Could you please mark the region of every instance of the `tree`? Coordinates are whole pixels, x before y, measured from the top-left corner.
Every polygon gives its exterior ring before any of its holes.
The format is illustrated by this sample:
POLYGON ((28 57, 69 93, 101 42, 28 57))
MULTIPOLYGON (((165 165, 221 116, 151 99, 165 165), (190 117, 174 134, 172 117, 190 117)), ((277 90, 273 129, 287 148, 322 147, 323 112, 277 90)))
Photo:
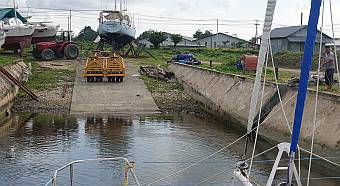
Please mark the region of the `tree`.
POLYGON ((194 33, 193 37, 199 39, 200 39, 213 35, 209 30, 206 30, 204 33, 199 30, 198 30, 194 33))
POLYGON ((193 37, 198 39, 202 38, 203 33, 198 29, 193 35, 193 37))
POLYGON ((165 33, 163 32, 154 31, 150 31, 149 35, 147 39, 147 40, 153 44, 154 48, 159 48, 160 44, 167 39, 167 37, 165 33))
POLYGON ((177 44, 182 41, 183 41, 183 37, 179 34, 172 34, 170 38, 171 38, 171 39, 174 43, 174 48, 176 48, 177 44))
POLYGON ((141 34, 140 35, 137 39, 140 40, 144 39, 148 39, 151 32, 152 34, 153 30, 147 30, 149 31, 145 31, 141 34))
POLYGON ((250 43, 254 43, 255 44, 256 43, 256 39, 257 38, 253 37, 249 40, 250 43))
POLYGON ((75 39, 75 40, 79 41, 88 42, 92 42, 96 39, 97 35, 97 32, 93 30, 90 26, 85 26, 84 29, 82 29, 78 35, 75 39))
POLYGON ((204 34, 203 33, 202 37, 207 37, 213 35, 210 31, 206 30, 204 34))

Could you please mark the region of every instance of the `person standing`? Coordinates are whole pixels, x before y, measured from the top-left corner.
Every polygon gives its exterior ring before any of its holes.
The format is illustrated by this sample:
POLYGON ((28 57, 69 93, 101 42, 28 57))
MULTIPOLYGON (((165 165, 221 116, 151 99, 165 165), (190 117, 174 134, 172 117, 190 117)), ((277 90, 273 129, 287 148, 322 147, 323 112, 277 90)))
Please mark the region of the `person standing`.
POLYGON ((326 46, 325 48, 325 52, 324 57, 323 66, 325 70, 325 77, 326 87, 327 85, 326 91, 330 91, 332 90, 333 80, 335 69, 335 58, 333 52, 331 50, 330 46, 326 46))

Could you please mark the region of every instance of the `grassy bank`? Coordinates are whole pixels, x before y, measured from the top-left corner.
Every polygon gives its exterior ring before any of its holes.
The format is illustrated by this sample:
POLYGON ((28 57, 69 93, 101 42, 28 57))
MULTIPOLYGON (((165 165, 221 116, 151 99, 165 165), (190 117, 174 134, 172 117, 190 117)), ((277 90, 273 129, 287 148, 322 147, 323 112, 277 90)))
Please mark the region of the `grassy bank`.
MULTIPOLYGON (((237 60, 241 55, 248 54, 256 54, 257 51, 242 49, 211 49, 205 48, 183 49, 163 49, 147 49, 157 58, 154 59, 144 52, 141 53, 141 58, 137 58, 129 59, 131 61, 138 67, 142 65, 159 65, 166 68, 169 64, 165 61, 169 61, 176 53, 194 53, 197 59, 204 62, 200 67, 208 69, 216 70, 216 71, 241 75, 252 78, 256 77, 256 73, 252 71, 241 72, 237 70, 236 65, 237 60), (210 60, 214 62, 212 68, 209 63, 210 60)), ((287 64, 291 64, 290 67, 299 68, 299 65, 302 55, 301 53, 284 52, 278 54, 274 56, 274 61, 281 67, 287 67, 281 64, 285 63, 287 64)), ((286 83, 293 77, 299 77, 299 70, 292 71, 284 68, 279 68, 279 76, 278 83, 286 83)), ((269 61, 268 64, 266 80, 271 82, 275 82, 274 70, 273 72, 271 61, 269 61)), ((334 87, 332 93, 340 93, 340 88, 334 87)), ((318 57, 314 57, 313 68, 316 68, 317 61, 318 57)), ((325 85, 320 85, 320 90, 323 91, 325 90, 325 85)), ((310 86, 311 89, 316 89, 316 86, 310 86)))
MULTIPOLYGON (((39 61, 35 60, 28 51, 24 52, 22 57, 20 57, 16 54, 8 53, 0 50, 1 54, 0 61, 0 65, 9 64, 13 63, 14 60, 19 59, 23 59, 23 61, 27 64, 31 63, 32 70, 32 74, 29 78, 27 83, 26 84, 28 88, 34 91, 41 91, 50 90, 56 88, 62 84, 66 81, 67 82, 73 81, 73 80, 75 76, 75 69, 59 69, 43 68, 39 65, 39 61)), ((59 61, 55 61, 56 64, 59 61)))

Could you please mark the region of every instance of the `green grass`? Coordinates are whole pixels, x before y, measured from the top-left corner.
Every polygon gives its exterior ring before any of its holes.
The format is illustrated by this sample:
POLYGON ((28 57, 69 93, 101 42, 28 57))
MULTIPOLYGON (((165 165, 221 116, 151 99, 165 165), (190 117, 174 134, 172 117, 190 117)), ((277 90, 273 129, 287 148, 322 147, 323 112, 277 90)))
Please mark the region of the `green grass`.
MULTIPOLYGON (((9 64, 13 63, 13 60, 18 59, 23 59, 23 60, 26 64, 31 63, 32 69, 32 75, 30 76, 26 85, 29 89, 36 91, 50 90, 55 88, 59 86, 66 81, 73 81, 73 80, 75 76, 75 70, 73 69, 61 70, 57 69, 41 68, 39 64, 39 62, 32 58, 30 52, 29 54, 29 49, 28 49, 23 52, 23 57, 20 57, 16 54, 1 52, 0 60, 0 64, 9 64)), ((19 97, 21 94, 20 92, 19 97)))
POLYGON ((66 81, 73 81, 74 74, 75 74, 74 70, 62 70, 48 69, 44 69, 37 67, 39 68, 33 68, 32 70, 32 74, 29 78, 27 85, 30 89, 37 90, 37 91, 50 90, 55 88, 59 86, 66 81))

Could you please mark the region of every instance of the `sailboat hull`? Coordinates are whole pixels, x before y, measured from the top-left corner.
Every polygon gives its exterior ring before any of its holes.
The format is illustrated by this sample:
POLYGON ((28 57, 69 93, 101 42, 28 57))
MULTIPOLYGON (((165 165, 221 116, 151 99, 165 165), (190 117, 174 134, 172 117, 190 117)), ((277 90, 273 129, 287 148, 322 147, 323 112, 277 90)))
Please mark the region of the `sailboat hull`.
POLYGON ((5 42, 5 35, 1 36, 0 37, 0 49, 2 46, 5 42))
POLYGON ((41 42, 46 42, 55 41, 58 28, 59 27, 55 27, 50 26, 46 27, 37 27, 33 34, 32 39, 32 44, 35 44, 41 42))
POLYGON ((5 40, 5 42, 2 48, 7 49, 18 49, 29 48, 31 44, 32 38, 32 36, 7 36, 5 40))
POLYGON ((30 47, 32 39, 32 35, 35 29, 35 27, 33 26, 13 25, 9 25, 11 26, 5 26, 4 29, 6 36, 5 42, 2 48, 7 49, 21 49, 30 47))
POLYGON ((107 21, 100 24, 98 29, 98 33, 101 38, 102 39, 109 44, 114 44, 118 46, 124 46, 132 42, 135 38, 136 31, 135 28, 123 22, 115 21, 107 21))

